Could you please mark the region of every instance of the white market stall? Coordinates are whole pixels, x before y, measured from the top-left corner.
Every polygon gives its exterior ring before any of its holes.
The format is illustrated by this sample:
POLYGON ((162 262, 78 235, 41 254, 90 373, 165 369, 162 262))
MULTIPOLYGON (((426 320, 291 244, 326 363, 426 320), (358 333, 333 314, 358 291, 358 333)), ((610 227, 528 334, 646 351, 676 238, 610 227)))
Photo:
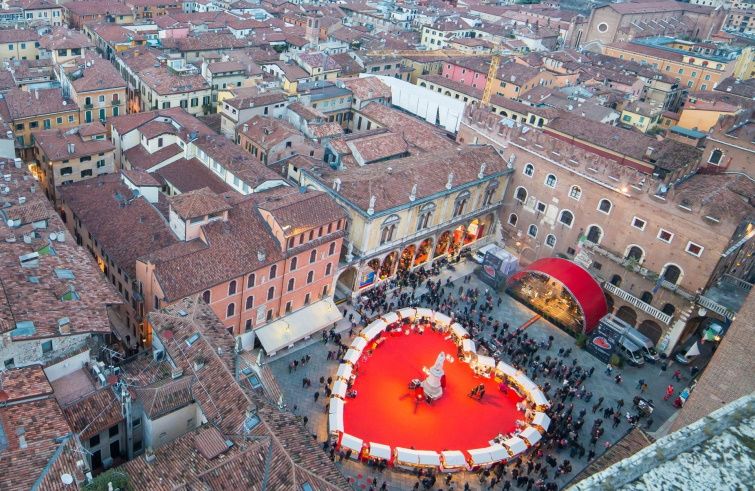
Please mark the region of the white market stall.
POLYGON ((466 353, 476 353, 476 349, 475 344, 471 339, 464 339, 462 342, 462 351, 466 353))
POLYGON ((346 353, 344 357, 344 361, 353 364, 351 365, 355 365, 359 359, 362 353, 353 349, 349 349, 346 353))
POLYGON ((352 374, 352 365, 341 363, 337 371, 336 377, 345 380, 349 380, 352 374))
POLYGON ((462 339, 466 338, 468 336, 468 332, 458 323, 455 323, 451 325, 451 330, 452 332, 457 338, 462 339))
POLYGON ((368 341, 372 340, 380 334, 386 329, 387 325, 384 320, 375 320, 364 329, 359 335, 368 341))
POLYGON ((390 312, 381 316, 381 319, 389 325, 399 320, 399 316, 398 313, 394 312, 390 312))
POLYGON ((419 466, 435 467, 439 467, 441 462, 440 460, 440 456, 437 452, 433 451, 423 450, 416 451, 419 458, 419 466))
POLYGON ((441 452, 442 464, 444 469, 453 470, 458 470, 466 467, 467 462, 464 455, 461 451, 455 450, 450 451, 445 451, 441 452))
POLYGON ((513 379, 517 374, 517 369, 512 366, 507 364, 503 362, 498 362, 496 369, 500 374, 505 375, 513 379))
POLYGON ((519 437, 523 439, 527 442, 530 447, 535 445, 543 437, 538 430, 531 426, 529 426, 520 432, 519 437))
POLYGON ((476 363, 479 368, 485 370, 491 370, 495 368, 495 360, 493 357, 481 355, 478 355, 477 358, 476 363))
POLYGON ((507 450, 504 446, 500 445, 492 445, 491 448, 490 455, 493 461, 497 462, 511 458, 507 450))
POLYGON ((416 312, 416 308, 403 308, 398 310, 401 319, 407 319, 412 320, 415 316, 416 312))
POLYGON ((433 310, 426 308, 417 308, 416 311, 416 317, 419 318, 425 319, 429 321, 433 321, 434 319, 435 312, 433 310))
POLYGON ((362 450, 363 444, 363 440, 347 433, 342 433, 340 443, 341 447, 347 449, 352 450, 351 458, 358 460, 360 454, 362 450))
POLYGON ((330 401, 329 412, 329 428, 331 433, 342 432, 344 428, 343 417, 343 413, 344 401, 340 399, 331 397, 330 401))
POLYGON ((333 395, 337 396, 341 398, 345 398, 346 392, 348 388, 347 383, 342 380, 338 378, 333 385, 333 395))
POLYGON ((545 413, 541 412, 536 412, 533 417, 532 424, 539 427, 544 431, 548 431, 547 430, 550 424, 551 420, 545 413))
POLYGON ((512 457, 521 453, 527 450, 527 446, 525 441, 518 437, 514 437, 503 441, 503 445, 507 448, 509 452, 512 457))
POLYGON ((367 341, 363 338, 361 337, 357 337, 352 341, 351 346, 351 348, 357 350, 357 351, 362 352, 367 345, 367 341))
POLYGON ((470 456, 470 464, 473 466, 483 466, 492 464, 494 461, 491 455, 492 447, 485 447, 487 448, 473 449, 467 451, 470 456))
POLYGON ((397 465, 401 466, 410 467, 419 466, 419 456, 416 450, 399 447, 396 447, 395 451, 396 453, 396 457, 395 461, 397 465))
POLYGON ((372 442, 368 442, 369 450, 368 456, 372 458, 386 460, 391 460, 391 448, 386 445, 372 442))
POLYGON ((440 312, 435 312, 434 317, 436 324, 438 324, 446 326, 451 324, 451 318, 445 314, 444 314, 440 312))
POLYGON ((538 406, 542 406, 549 407, 550 405, 548 400, 545 396, 543 392, 537 387, 530 395, 534 403, 538 406))

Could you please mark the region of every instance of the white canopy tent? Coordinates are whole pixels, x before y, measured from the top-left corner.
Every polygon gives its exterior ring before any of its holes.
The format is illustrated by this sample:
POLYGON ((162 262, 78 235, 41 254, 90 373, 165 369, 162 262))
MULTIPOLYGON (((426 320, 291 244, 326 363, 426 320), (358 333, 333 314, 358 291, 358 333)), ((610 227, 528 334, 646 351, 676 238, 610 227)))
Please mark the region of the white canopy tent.
POLYGON ((376 458, 386 460, 390 460, 391 456, 391 448, 387 445, 371 442, 369 442, 369 457, 376 458))
POLYGON ((440 467, 440 456, 437 452, 433 451, 423 450, 416 451, 419 458, 419 464, 423 466, 431 466, 440 467))
POLYGON ((416 311, 416 316, 419 318, 424 318, 430 321, 434 321, 434 311, 430 309, 426 308, 417 308, 416 311))
POLYGON ((362 353, 353 349, 349 349, 345 355, 344 358, 345 361, 351 363, 352 365, 356 364, 362 353))
POLYGON ((351 457, 358 458, 358 454, 362 449, 363 444, 363 440, 347 433, 342 433, 341 440, 341 446, 347 449, 351 449, 353 451, 357 453, 357 455, 354 455, 351 457))
POLYGON ((495 359, 489 356, 479 355, 477 357, 477 365, 478 365, 482 368, 488 369, 492 369, 495 368, 495 359))
POLYGON ((367 340, 370 341, 376 337, 386 329, 387 325, 383 320, 378 319, 367 326, 359 335, 363 337, 367 340))
POLYGON ((525 391, 531 395, 535 390, 539 390, 538 386, 527 377, 527 376, 520 372, 517 372, 513 378, 525 391))
POLYGON ((541 412, 535 412, 532 423, 534 425, 540 426, 545 431, 547 430, 550 424, 551 420, 545 413, 541 412))
POLYGON ((255 330, 256 335, 268 355, 272 356, 281 349, 288 347, 322 329, 333 324, 342 318, 342 314, 331 298, 326 298, 292 313, 267 325, 255 330))
POLYGON ((342 432, 344 429, 343 422, 342 413, 330 413, 328 417, 329 429, 331 433, 335 433, 342 432))
POLYGON ((347 380, 351 377, 352 373, 352 365, 344 363, 341 363, 336 374, 337 378, 341 378, 347 380))
POLYGON ((479 466, 488 465, 494 462, 494 461, 491 455, 492 448, 490 447, 484 448, 467 450, 470 456, 471 462, 473 466, 479 466))
POLYGON ((444 314, 440 312, 435 312, 435 322, 442 325, 447 325, 451 324, 451 318, 445 314, 444 314))
POLYGON ((468 339, 464 339, 462 342, 462 351, 469 353, 476 353, 476 349, 475 344, 472 340, 468 339))
POLYGON ((419 456, 416 450, 399 447, 396 447, 396 462, 400 464, 419 465, 419 456))
POLYGON ((344 398, 348 387, 346 383, 343 380, 337 379, 333 385, 333 394, 339 397, 344 398))
POLYGON ((490 447, 491 450, 490 455, 492 459, 496 462, 504 460, 509 458, 508 450, 501 445, 497 444, 490 447))
POLYGON ((507 364, 503 362, 498 362, 496 369, 498 372, 509 377, 515 377, 517 373, 517 369, 512 366, 507 364))
POLYGON ((390 312, 381 316, 381 320, 382 318, 386 323, 387 324, 391 324, 399 320, 399 315, 395 312, 390 312))
POLYGON ((355 337, 351 344, 351 348, 361 352, 363 351, 367 344, 367 342, 364 338, 360 337, 355 337))
POLYGON ((527 450, 527 446, 524 440, 518 437, 514 437, 504 441, 503 444, 510 451, 512 455, 517 455, 527 450))
POLYGON ((458 323, 453 323, 451 326, 451 330, 454 335, 462 339, 468 336, 468 332, 458 323))
POLYGON ((467 462, 464 455, 461 451, 455 450, 450 451, 445 451, 441 452, 443 464, 444 468, 454 468, 465 467, 467 462))
POLYGON ((537 388, 531 392, 531 396, 534 403, 539 406, 551 406, 548 400, 545 396, 543 392, 538 388, 537 388))
POLYGON ((399 314, 402 319, 412 319, 415 317, 416 313, 416 309, 414 308, 403 308, 398 310, 399 314))
POLYGON ((531 446, 535 445, 542 437, 542 436, 538 430, 531 426, 528 427, 521 431, 519 435, 522 439, 526 440, 529 444, 531 446))

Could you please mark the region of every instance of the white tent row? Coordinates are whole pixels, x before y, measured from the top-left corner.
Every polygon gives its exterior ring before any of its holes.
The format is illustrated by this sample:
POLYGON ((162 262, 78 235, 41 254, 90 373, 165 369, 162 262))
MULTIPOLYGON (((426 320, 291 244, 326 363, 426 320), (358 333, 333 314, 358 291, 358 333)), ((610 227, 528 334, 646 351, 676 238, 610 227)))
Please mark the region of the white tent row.
POLYGON ((468 339, 464 339, 462 342, 462 350, 463 352, 472 353, 476 353, 476 349, 475 344, 472 340, 468 339))
POLYGON ((538 388, 537 388, 531 392, 531 396, 534 403, 539 406, 551 406, 548 400, 545 396, 543 392, 538 388))
POLYGON ((543 437, 538 430, 531 426, 529 426, 520 432, 519 437, 525 440, 529 443, 529 447, 535 445, 543 437))
POLYGON ((498 362, 496 368, 498 372, 502 374, 512 378, 517 375, 517 369, 512 366, 507 364, 503 362, 498 362))
POLYGON ((451 318, 448 316, 440 312, 435 312, 435 321, 437 324, 446 325, 450 325, 451 323, 451 318))
POLYGON ((539 390, 538 386, 527 377, 527 376, 520 372, 517 372, 513 378, 520 387, 524 390, 531 395, 534 391, 539 390))
POLYGON ((414 318, 416 314, 416 309, 414 308, 406 307, 408 308, 403 308, 398 311, 399 315, 401 319, 410 319, 410 320, 414 318))
POLYGON ((386 445, 372 442, 369 442, 369 457, 376 458, 386 460, 390 460, 391 456, 391 447, 386 445))
POLYGON ((356 350, 360 352, 360 353, 363 351, 367 344, 367 340, 361 337, 355 337, 351 344, 351 348, 356 350))
POLYGON ((417 308, 416 311, 416 317, 420 318, 424 318, 430 321, 433 321, 435 316, 435 312, 431 309, 425 308, 417 308))
POLYGON ((349 349, 345 355, 344 358, 345 361, 351 363, 352 365, 356 364, 359 359, 362 353, 353 349, 349 349))
POLYGON ((341 365, 340 363, 336 376, 337 378, 341 378, 345 380, 351 379, 350 378, 352 374, 352 365, 346 364, 347 363, 342 363, 341 365))
POLYGON ((458 323, 453 323, 451 326, 451 330, 454 335, 462 339, 468 336, 468 332, 458 323))
POLYGON ((416 451, 419 458, 419 464, 423 466, 432 466, 439 467, 441 462, 440 461, 440 456, 437 452, 433 451, 423 450, 416 451))
POLYGON ((518 437, 514 437, 504 441, 503 444, 510 451, 512 455, 517 455, 527 450, 527 446, 524 440, 518 437))
POLYGON ((451 451, 445 451, 441 452, 443 464, 444 468, 454 468, 465 467, 467 462, 465 457, 462 452, 457 450, 451 451))
POLYGON ((490 450, 490 455, 494 462, 502 461, 510 457, 507 449, 503 446, 499 444, 495 444, 490 447, 491 451, 490 450))
POLYGON ((348 388, 346 382, 342 381, 344 380, 337 379, 333 385, 333 394, 339 397, 344 398, 346 394, 347 388, 348 388))
POLYGON ((359 335, 364 338, 368 341, 371 341, 386 329, 387 325, 383 320, 378 319, 367 326, 359 335))
POLYGON ((546 432, 551 422, 551 420, 545 413, 541 412, 536 412, 533 417, 532 424, 539 426, 546 432))
POLYGON ((468 450, 471 460, 471 464, 474 466, 478 466, 489 465, 495 461, 491 455, 492 450, 490 446, 485 448, 475 449, 468 450))
POLYGON ((352 455, 352 457, 357 458, 359 453, 362 449, 363 444, 363 440, 352 435, 346 433, 342 433, 340 445, 346 449, 350 449, 358 455, 352 455))
POLYGON ((340 399, 331 397, 329 403, 329 427, 331 432, 342 432, 344 428, 343 415, 344 401, 340 399))
POLYGON ((493 357, 481 355, 477 355, 477 365, 481 367, 481 368, 492 369, 495 367, 495 360, 493 357))
POLYGON ((381 319, 387 323, 388 325, 393 323, 399 320, 399 315, 395 312, 390 312, 381 316, 381 319))
POLYGON ((396 463, 398 464, 419 465, 419 456, 416 450, 400 447, 396 447, 396 463))

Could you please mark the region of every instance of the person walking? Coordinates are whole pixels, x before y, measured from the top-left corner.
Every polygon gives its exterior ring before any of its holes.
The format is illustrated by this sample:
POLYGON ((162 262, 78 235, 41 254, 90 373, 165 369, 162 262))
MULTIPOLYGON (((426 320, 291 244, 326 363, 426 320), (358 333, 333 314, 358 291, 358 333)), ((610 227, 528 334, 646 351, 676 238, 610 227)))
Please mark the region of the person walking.
POLYGON ((612 365, 610 363, 606 365, 606 367, 605 372, 607 376, 611 376, 613 369, 612 365))
POLYGON ((677 381, 681 381, 681 371, 678 369, 673 373, 672 378, 673 379, 677 381))
POLYGON ((636 388, 638 390, 640 390, 645 383, 644 379, 639 379, 636 388))
POLYGON ((664 401, 666 401, 670 399, 673 395, 675 391, 674 386, 670 384, 667 388, 664 397, 664 401))

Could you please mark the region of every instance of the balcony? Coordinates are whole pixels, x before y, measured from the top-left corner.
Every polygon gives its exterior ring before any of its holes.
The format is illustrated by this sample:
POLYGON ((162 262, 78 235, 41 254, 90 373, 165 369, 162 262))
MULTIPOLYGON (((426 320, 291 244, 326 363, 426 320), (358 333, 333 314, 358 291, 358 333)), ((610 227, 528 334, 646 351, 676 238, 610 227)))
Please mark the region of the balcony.
POLYGON ((84 109, 93 109, 94 105, 90 103, 88 104, 84 104, 84 109))
POLYGON ((602 286, 607 291, 615 296, 632 305, 662 322, 668 326, 672 320, 672 316, 665 313, 641 300, 633 295, 619 288, 608 282, 604 282, 602 286))

